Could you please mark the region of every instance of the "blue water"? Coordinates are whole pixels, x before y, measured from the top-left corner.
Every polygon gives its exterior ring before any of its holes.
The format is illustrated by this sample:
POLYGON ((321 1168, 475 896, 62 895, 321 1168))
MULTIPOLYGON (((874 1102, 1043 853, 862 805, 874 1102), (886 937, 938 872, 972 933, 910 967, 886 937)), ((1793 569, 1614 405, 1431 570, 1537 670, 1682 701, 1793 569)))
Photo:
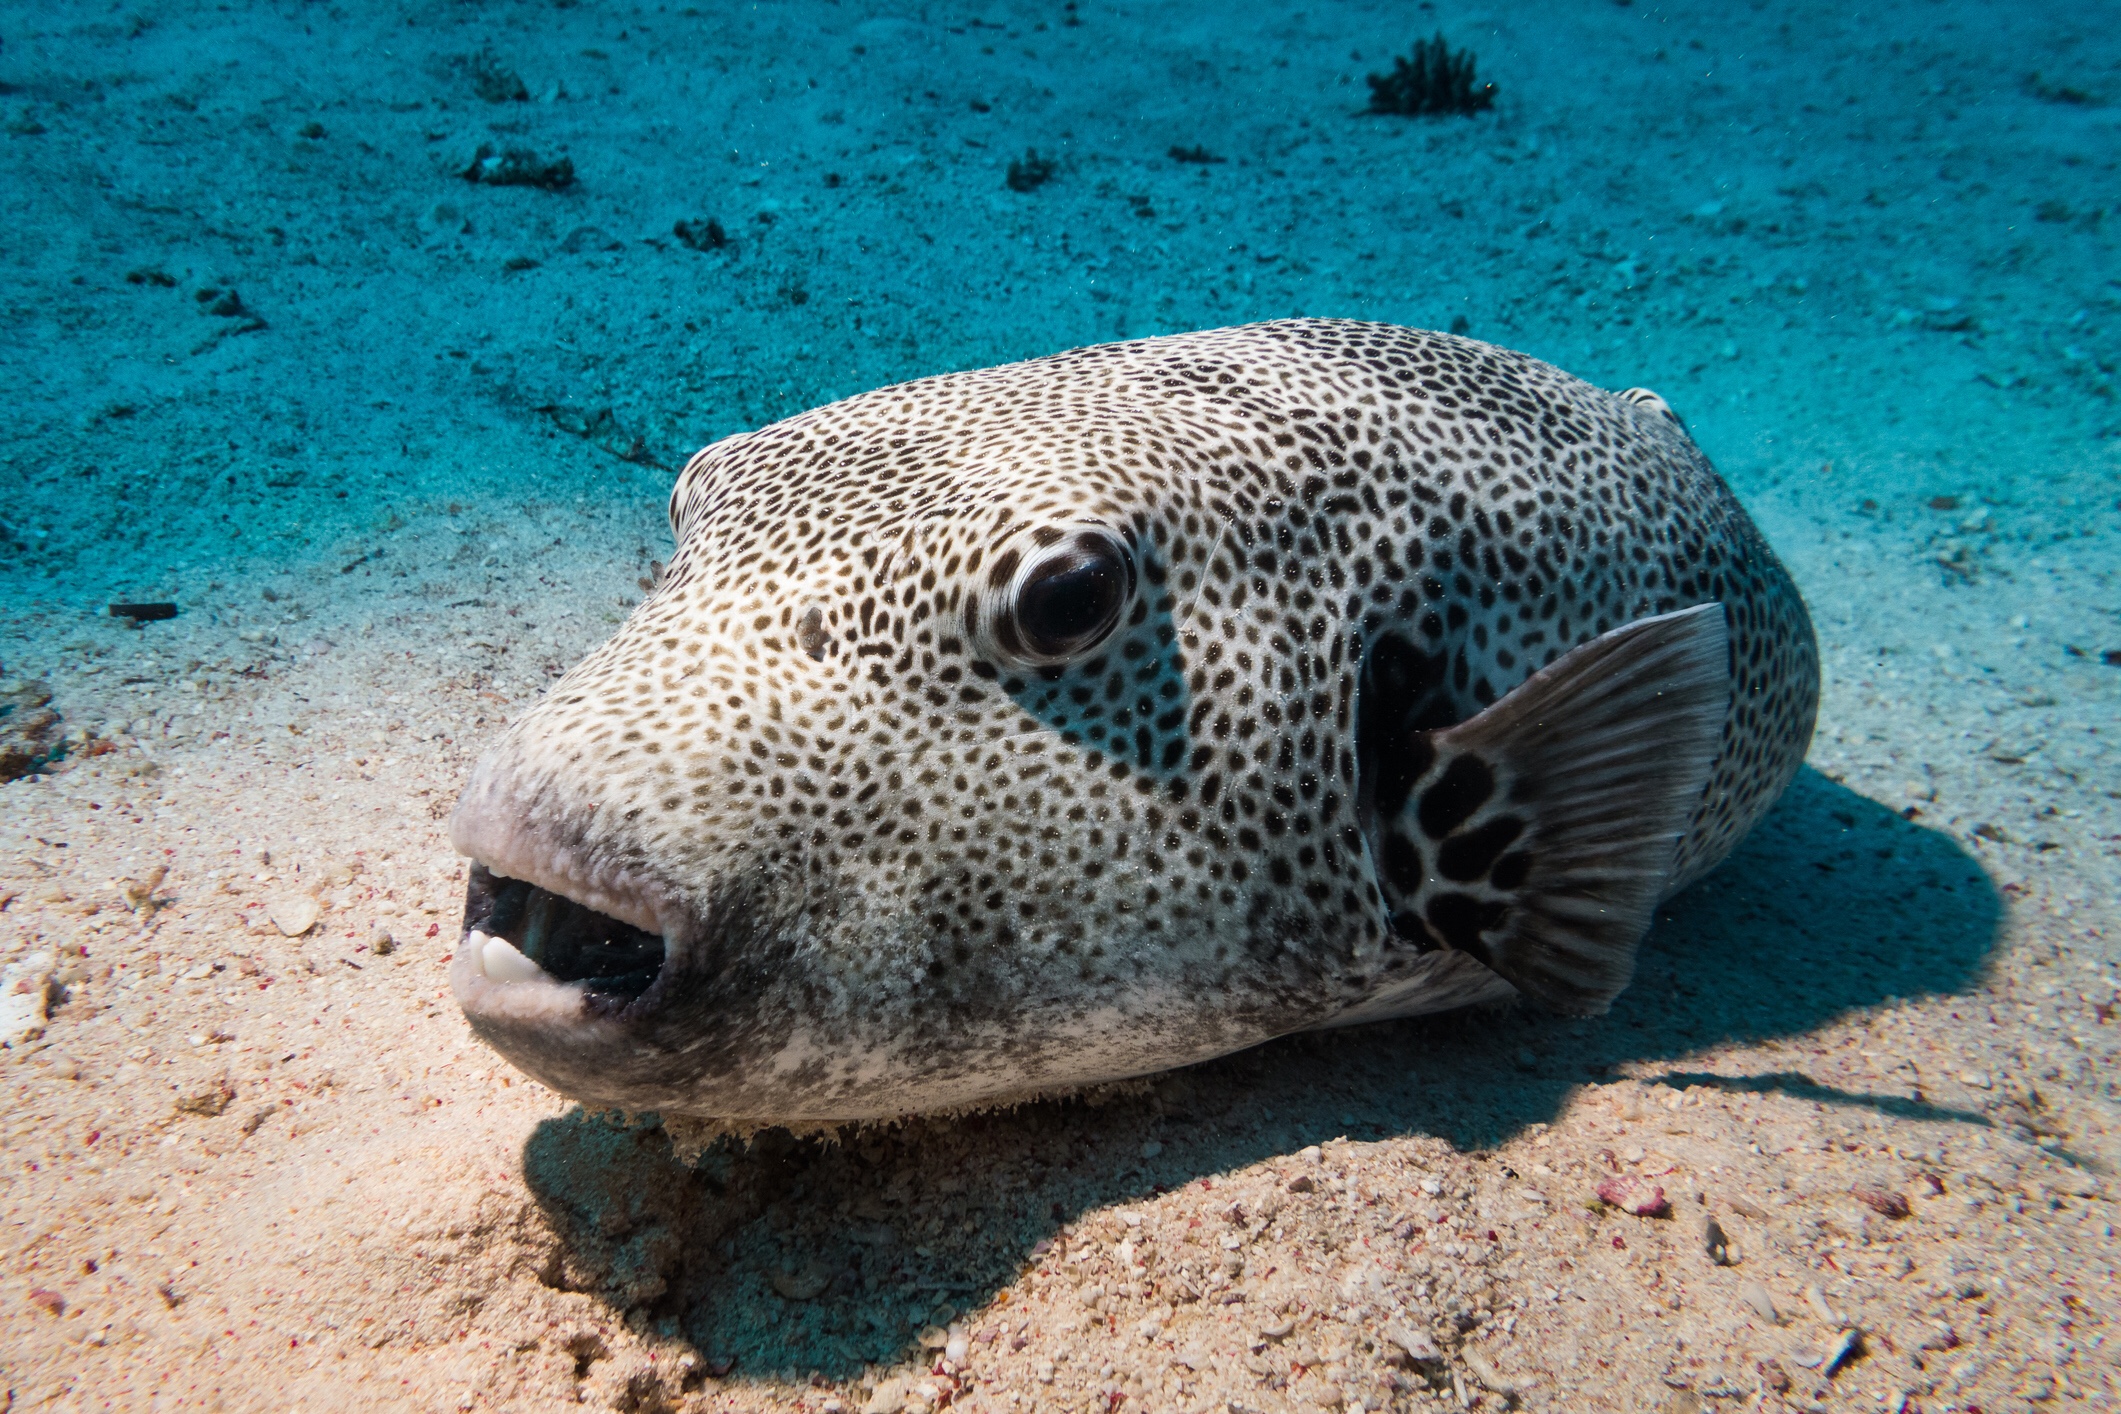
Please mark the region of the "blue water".
POLYGON ((1094 342, 1303 313, 1468 329, 1610 385, 1660 388, 1742 490, 1837 465, 1837 499, 2038 481, 2071 522, 2100 503, 2115 464, 2114 34, 2097 9, 1923 3, 1876 7, 1582 5, 1483 10, 1394 7, 855 7, 181 7, 128 21, 87 6, 18 6, 2 53, 9 274, 7 574, 89 589, 204 556, 243 566, 444 498, 541 492, 652 498, 659 482, 591 445, 553 439, 548 405, 612 418, 601 440, 673 468, 703 442, 867 386, 1094 342), (1366 77, 1435 28, 1472 52, 1500 99, 1476 118, 1365 117, 1366 77), (572 161, 575 183, 559 192, 464 181, 481 143, 572 161), (1006 166, 1033 148, 1059 165, 1045 186, 1011 191, 1006 166), (672 228, 713 217, 730 235, 724 251, 689 250, 672 228), (521 79, 524 102, 478 98, 479 63, 521 79), (236 290, 243 315, 211 315, 205 290, 236 290))

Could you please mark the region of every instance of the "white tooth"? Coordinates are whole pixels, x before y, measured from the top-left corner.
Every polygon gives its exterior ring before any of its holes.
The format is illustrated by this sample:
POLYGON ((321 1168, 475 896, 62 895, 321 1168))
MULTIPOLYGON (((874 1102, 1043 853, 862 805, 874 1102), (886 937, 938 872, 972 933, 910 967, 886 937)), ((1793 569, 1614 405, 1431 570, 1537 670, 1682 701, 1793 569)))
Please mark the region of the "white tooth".
POLYGON ((534 980, 546 977, 544 970, 503 938, 489 937, 480 956, 481 970, 490 980, 504 984, 534 980))
POLYGON ((484 969, 484 949, 491 936, 478 929, 470 929, 467 934, 464 944, 474 962, 478 964, 483 975, 484 969))

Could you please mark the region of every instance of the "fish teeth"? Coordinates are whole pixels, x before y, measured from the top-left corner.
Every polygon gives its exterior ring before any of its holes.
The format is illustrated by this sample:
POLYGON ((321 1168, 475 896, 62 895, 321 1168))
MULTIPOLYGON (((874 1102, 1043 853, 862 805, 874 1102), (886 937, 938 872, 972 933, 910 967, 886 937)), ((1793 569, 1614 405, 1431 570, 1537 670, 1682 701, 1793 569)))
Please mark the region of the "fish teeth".
POLYGON ((467 946, 474 949, 480 971, 488 980, 503 984, 540 980, 552 980, 542 968, 506 940, 473 929, 467 939, 467 946))

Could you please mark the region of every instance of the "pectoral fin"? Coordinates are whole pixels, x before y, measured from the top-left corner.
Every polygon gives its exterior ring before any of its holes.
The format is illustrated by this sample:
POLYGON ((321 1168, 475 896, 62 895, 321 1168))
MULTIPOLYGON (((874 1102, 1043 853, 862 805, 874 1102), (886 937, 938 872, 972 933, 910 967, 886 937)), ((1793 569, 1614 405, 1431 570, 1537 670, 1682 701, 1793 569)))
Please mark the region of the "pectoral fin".
POLYGON ((1448 728, 1415 734, 1405 804, 1372 826, 1379 878, 1397 933, 1417 945, 1466 953, 1551 1009, 1572 1014, 1603 1013, 1632 977, 1635 952, 1670 876, 1677 845, 1709 779, 1730 701, 1728 639, 1723 606, 1714 603, 1629 623, 1570 651, 1478 715, 1448 728))

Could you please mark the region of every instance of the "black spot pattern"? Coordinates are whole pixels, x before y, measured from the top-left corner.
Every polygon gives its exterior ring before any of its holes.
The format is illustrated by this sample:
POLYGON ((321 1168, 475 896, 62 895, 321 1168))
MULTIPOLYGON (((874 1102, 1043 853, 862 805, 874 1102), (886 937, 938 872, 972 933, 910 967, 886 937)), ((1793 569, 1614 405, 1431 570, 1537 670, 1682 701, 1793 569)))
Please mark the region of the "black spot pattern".
POLYGON ((1432 840, 1442 840, 1459 827, 1493 796, 1495 785, 1494 771, 1477 757, 1469 754, 1453 759, 1437 780, 1423 791, 1419 802, 1417 816, 1422 831, 1432 840))
POLYGON ((1505 850, 1524 832, 1524 822, 1516 817, 1504 815, 1490 820, 1478 827, 1446 840, 1438 851, 1437 872, 1445 879, 1460 883, 1471 882, 1489 876, 1505 850))
POLYGON ((1441 892, 1428 900, 1424 916, 1429 928, 1442 945, 1468 954, 1485 963, 1491 960, 1481 934, 1498 930, 1508 916, 1506 904, 1467 893, 1441 892))
POLYGON ((1419 948, 1444 947, 1464 952, 1487 964, 1491 955, 1480 935, 1500 929, 1510 915, 1509 893, 1524 882, 1534 857, 1529 849, 1510 849, 1526 836, 1527 822, 1512 811, 1495 768, 1472 753, 1459 754, 1439 766, 1432 745, 1417 738, 1409 757, 1422 763, 1422 770, 1402 796, 1403 803, 1418 790, 1411 812, 1374 819, 1385 864, 1380 880, 1395 932, 1419 948))

